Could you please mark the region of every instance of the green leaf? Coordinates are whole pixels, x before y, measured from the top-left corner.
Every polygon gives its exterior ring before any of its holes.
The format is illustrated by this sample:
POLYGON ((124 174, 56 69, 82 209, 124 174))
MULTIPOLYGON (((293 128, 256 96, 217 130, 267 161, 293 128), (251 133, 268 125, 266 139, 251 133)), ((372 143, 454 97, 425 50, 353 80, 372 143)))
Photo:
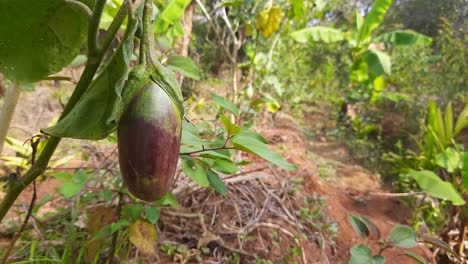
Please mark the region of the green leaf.
POLYGON ((228 195, 227 194, 227 190, 226 186, 223 181, 219 176, 218 174, 211 170, 208 170, 207 173, 206 173, 211 186, 213 187, 216 192, 224 196, 228 195))
POLYGON ((389 236, 389 239, 392 244, 392 246, 403 248, 408 248, 413 247, 417 245, 416 235, 413 229, 407 226, 401 225, 396 225, 392 230, 389 236))
POLYGON ((230 160, 224 159, 216 159, 214 162, 214 164, 213 169, 219 172, 226 174, 233 174, 237 172, 239 170, 235 163, 230 160))
POLYGON ((434 172, 430 171, 416 171, 412 170, 408 173, 426 193, 435 197, 451 201, 455 205, 462 205, 466 203, 463 198, 457 190, 448 182, 441 180, 434 172))
POLYGON ((189 131, 183 129, 182 131, 182 135, 181 144, 186 145, 195 146, 199 146, 201 147, 203 145, 208 143, 206 142, 200 138, 198 134, 196 135, 189 131))
POLYGON ((107 202, 111 201, 114 196, 113 192, 111 191, 112 190, 106 189, 105 190, 101 192, 101 195, 104 201, 104 202, 108 203, 107 202))
POLYGON ((143 211, 143 205, 139 204, 127 204, 123 206, 122 211, 122 215, 132 220, 136 220, 140 218, 143 211))
POLYGON ((86 38, 88 17, 86 13, 62 0, 24 0, 18 1, 0 0, 0 71, 9 79, 15 82, 35 82, 59 71, 70 63, 78 54, 86 38))
POLYGON ((122 90, 129 71, 129 66, 130 58, 133 52, 133 39, 137 26, 137 20, 133 19, 127 26, 126 32, 124 37, 108 63, 86 91, 83 96, 69 114, 53 126, 42 130, 44 133, 59 137, 69 137, 73 138, 98 140, 106 137, 116 128, 116 121, 114 118, 114 114, 116 107, 121 101, 122 90))
POLYGON ((454 149, 449 147, 442 153, 438 154, 435 158, 436 164, 443 168, 445 168, 448 172, 452 173, 456 171, 460 166, 461 164, 461 160, 460 153, 454 149))
POLYGON ((454 123, 453 114, 453 110, 451 102, 449 102, 446 108, 445 115, 444 113, 445 131, 446 139, 449 140, 450 140, 454 137, 453 132, 453 121, 454 123))
POLYGON ((88 179, 88 174, 85 172, 81 170, 79 170, 75 172, 72 177, 73 182, 77 183, 78 184, 85 184, 88 179))
POLYGON ((381 255, 378 255, 372 256, 372 252, 370 248, 364 245, 360 244, 352 247, 350 251, 352 255, 352 256, 348 264, 384 264, 385 262, 385 257, 381 255))
POLYGON ((185 76, 185 77, 192 78, 192 79, 199 80, 200 78, 198 66, 195 64, 191 58, 184 56, 173 56, 169 57, 167 62, 168 66, 174 70, 179 72, 185 76))
POLYGON ((168 193, 165 195, 160 199, 155 202, 157 205, 166 206, 170 206, 174 208, 179 208, 180 206, 180 205, 176 199, 172 194, 173 193, 168 193))
POLYGON ((194 182, 203 187, 207 187, 211 184, 208 180, 207 175, 204 168, 195 160, 190 157, 186 156, 181 156, 182 162, 182 169, 185 175, 192 179, 194 182))
POLYGON ((221 153, 221 151, 206 151, 202 153, 201 152, 200 156, 203 157, 215 160, 221 159, 231 161, 230 155, 229 154, 221 153))
POLYGON ((220 119, 224 125, 229 136, 234 136, 240 133, 241 132, 241 128, 235 124, 231 122, 231 121, 229 118, 222 114, 221 116, 220 114, 220 119))
POLYGON ((368 50, 365 54, 365 58, 369 66, 369 71, 375 76, 379 76, 385 74, 391 75, 391 60, 389 55, 385 52, 380 51, 376 50, 368 50))
POLYGON ((405 255, 411 258, 421 264, 426 264, 426 261, 422 257, 417 254, 413 252, 406 252, 405 255))
POLYGON ((451 246, 444 241, 440 240, 440 239, 424 236, 423 235, 422 240, 425 243, 427 243, 442 249, 454 255, 454 256, 459 258, 459 255, 453 250, 451 246))
POLYGON ((53 172, 55 173, 51 173, 50 176, 55 177, 53 178, 63 180, 67 181, 71 181, 72 179, 72 174, 71 174, 67 172, 53 172))
POLYGON ((373 4, 371 9, 369 13, 366 17, 362 26, 359 36, 358 43, 362 43, 370 37, 373 30, 380 26, 384 19, 384 17, 393 1, 394 0, 376 0, 373 4))
POLYGON ((84 184, 81 184, 73 182, 65 182, 60 186, 58 190, 60 194, 61 194, 66 198, 70 198, 74 196, 80 192, 80 191, 84 186, 84 184))
POLYGON ((154 224, 159 220, 160 216, 160 208, 158 207, 150 206, 146 206, 145 209, 145 216, 148 221, 153 224, 154 224))
POLYGON ((376 43, 383 42, 396 46, 417 45, 421 45, 426 46, 431 44, 433 38, 431 38, 419 33, 407 30, 395 30, 397 31, 388 32, 381 35, 372 40, 372 41, 376 43))
POLYGON ((248 152, 259 156, 266 160, 287 170, 294 170, 298 168, 297 165, 289 163, 279 154, 270 150, 267 145, 256 139, 252 137, 247 136, 244 134, 239 134, 232 139, 232 144, 236 149, 248 152))
POLYGON ((166 32, 169 27, 179 21, 181 17, 184 13, 186 7, 190 4, 191 0, 172 0, 161 13, 159 17, 156 20, 154 24, 155 33, 159 34, 166 32))
POLYGON ((225 98, 212 93, 211 96, 214 102, 223 108, 224 108, 230 111, 235 115, 238 116, 239 112, 239 111, 236 105, 229 101, 225 98))
POLYGON ((364 238, 368 238, 372 237, 376 239, 380 239, 380 231, 376 225, 366 217, 357 215, 350 214, 350 221, 354 229, 360 236, 364 238))
POLYGON ((131 242, 137 249, 146 254, 153 255, 155 254, 155 250, 156 232, 154 226, 149 222, 142 219, 138 219, 130 226, 128 235, 131 242))
POLYGON ((350 221, 354 230, 358 233, 361 237, 366 238, 370 235, 370 232, 365 223, 359 216, 356 216, 352 214, 350 214, 350 221))
POLYGON ((462 185, 465 191, 468 191, 468 152, 464 152, 463 155, 463 165, 461 175, 462 173, 462 185))
POLYGON ((467 104, 459 115, 457 119, 455 127, 453 136, 455 136, 459 134, 464 128, 468 126, 468 104, 467 104))
POLYGON ((296 31, 292 32, 290 35, 291 38, 300 43, 314 42, 318 42, 331 43, 338 42, 344 40, 344 33, 340 30, 328 27, 314 26, 315 27, 310 27, 296 31))
POLYGON ((305 10, 306 10, 304 6, 304 1, 302 0, 291 0, 291 4, 293 8, 293 13, 296 20, 301 20, 305 15, 305 10))

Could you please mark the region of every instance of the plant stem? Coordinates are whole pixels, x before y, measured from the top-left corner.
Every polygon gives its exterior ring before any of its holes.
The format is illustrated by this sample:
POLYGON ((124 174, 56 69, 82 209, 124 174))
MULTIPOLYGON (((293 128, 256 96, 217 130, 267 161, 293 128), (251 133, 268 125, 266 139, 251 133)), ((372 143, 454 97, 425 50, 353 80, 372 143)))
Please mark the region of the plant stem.
POLYGON ((88 40, 88 60, 97 56, 100 52, 98 45, 98 36, 99 26, 104 7, 105 7, 106 1, 107 0, 97 0, 95 5, 94 8, 92 16, 91 15, 89 19, 88 40))
MULTIPOLYGON (((19 181, 15 182, 11 182, 7 192, 0 204, 0 223, 21 192, 39 176, 44 172, 47 167, 48 163, 59 143, 61 138, 57 137, 50 137, 43 150, 37 160, 19 181)), ((84 71, 59 120, 65 117, 77 103, 92 81, 95 74, 101 62, 108 45, 103 47, 103 48, 93 56, 91 51, 88 48, 88 58, 89 58, 84 71)), ((116 16, 114 20, 117 26, 112 27, 112 31, 109 30, 107 34, 115 36, 126 16, 116 16)), ((97 17, 93 14, 90 22, 88 32, 96 32, 99 25, 100 17, 97 17)), ((105 4, 105 1, 98 1, 97 6, 100 2, 105 4)))
MULTIPOLYGON (((119 230, 117 230, 113 235, 111 245, 111 250, 109 256, 109 263, 114 263, 114 257, 116 249, 118 236, 119 234, 119 230)), ((120 220, 121 213, 123 204, 124 204, 124 195, 121 188, 119 191, 119 198, 117 210, 117 219, 116 221, 120 220)))
POLYGON ((106 48, 101 48, 100 53, 105 53, 113 40, 115 38, 115 34, 119 29, 121 25, 127 14, 129 8, 128 7, 127 1, 124 1, 122 5, 111 24, 107 30, 107 32, 103 40, 102 41, 101 47, 105 47, 106 48))
POLYGON ((5 140, 14 112, 16 106, 18 101, 21 89, 20 85, 17 83, 12 83, 8 89, 6 94, 4 98, 4 102, 0 116, 0 155, 2 152, 5 140))
POLYGON ((140 45, 140 64, 146 63, 149 65, 153 65, 154 53, 153 55, 154 49, 154 37, 153 18, 152 1, 148 0, 144 1, 143 18, 143 34, 140 45))
POLYGON ((93 13, 89 7, 85 4, 81 2, 74 0, 65 0, 63 1, 67 4, 78 8, 84 12, 89 16, 92 16, 93 13))

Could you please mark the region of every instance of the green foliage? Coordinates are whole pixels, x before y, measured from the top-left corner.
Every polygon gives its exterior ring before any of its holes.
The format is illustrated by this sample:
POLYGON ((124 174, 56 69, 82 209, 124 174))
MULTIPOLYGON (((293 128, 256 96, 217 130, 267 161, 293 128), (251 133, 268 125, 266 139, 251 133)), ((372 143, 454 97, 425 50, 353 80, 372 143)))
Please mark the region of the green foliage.
POLYGON ((170 26, 177 27, 181 27, 180 20, 181 17, 184 13, 185 8, 191 3, 187 0, 172 0, 165 6, 163 11, 160 14, 154 24, 155 32, 156 34, 160 34, 166 32, 170 26))
POLYGON ((442 180, 434 173, 430 171, 410 171, 409 174, 426 193, 435 197, 443 199, 446 199, 450 201, 455 205, 462 205, 466 203, 465 201, 455 188, 453 187, 451 183, 442 180))
POLYGON ((389 236, 389 241, 391 242, 392 246, 403 248, 408 248, 413 247, 417 245, 416 235, 414 231, 410 227, 402 225, 396 225, 392 230, 389 236))
POLYGON ((48 134, 60 137, 69 137, 83 139, 102 139, 108 136, 115 128, 117 122, 113 119, 114 107, 121 102, 121 97, 123 86, 129 71, 129 66, 130 58, 133 52, 133 37, 135 33, 137 25, 137 19, 134 19, 127 27, 126 33, 119 46, 108 63, 86 91, 82 98, 69 114, 53 126, 42 130, 48 134))
POLYGON ((338 42, 344 40, 345 36, 340 30, 332 28, 319 26, 311 27, 292 32, 290 35, 294 40, 300 43, 306 43, 311 41, 316 42, 320 42, 329 43, 338 42))
POLYGON ((198 67, 189 57, 181 56, 173 55, 175 56, 170 56, 167 61, 168 67, 176 71, 178 71, 186 77, 198 80, 200 79, 199 71, 198 67))
MULTIPOLYGON (((371 249, 368 245, 359 244, 352 247, 350 251, 352 256, 348 263, 352 264, 365 263, 386 263, 386 259, 381 253, 385 250, 392 247, 409 248, 414 247, 418 245, 416 234, 412 228, 404 225, 396 225, 391 231, 387 238, 378 241, 379 252, 374 255, 371 249)), ((377 226, 370 220, 363 216, 350 214, 350 220, 353 227, 359 235, 365 238, 370 238, 371 235, 374 235, 375 240, 380 239, 380 232, 377 226)), ((410 258, 423 261, 420 263, 425 263, 424 259, 412 251, 405 254, 410 258)))
POLYGON ((359 31, 359 38, 357 39, 358 47, 362 43, 366 42, 370 37, 373 31, 383 23, 384 17, 393 1, 394 0, 377 0, 373 2, 372 8, 365 18, 361 27, 359 31))
MULTIPOLYGON (((9 79, 16 82, 35 82, 59 71, 70 63, 78 54, 86 38, 87 28, 87 14, 78 8, 60 0, 41 1, 29 0, 24 0, 13 3, 8 0, 0 0, 0 34, 2 38, 0 42, 0 71, 9 79)), ((80 1, 86 3, 90 1, 80 1)))
POLYGON ((384 42, 388 45, 395 46, 395 47, 404 46, 418 45, 426 46, 431 44, 432 40, 431 38, 421 34, 407 30, 398 30, 390 32, 385 33, 375 38, 375 42, 384 42))
POLYGON ((385 257, 379 254, 374 255, 373 256, 370 248, 364 245, 360 244, 353 247, 350 251, 352 256, 348 264, 368 263, 371 264, 384 264, 385 262, 385 257))

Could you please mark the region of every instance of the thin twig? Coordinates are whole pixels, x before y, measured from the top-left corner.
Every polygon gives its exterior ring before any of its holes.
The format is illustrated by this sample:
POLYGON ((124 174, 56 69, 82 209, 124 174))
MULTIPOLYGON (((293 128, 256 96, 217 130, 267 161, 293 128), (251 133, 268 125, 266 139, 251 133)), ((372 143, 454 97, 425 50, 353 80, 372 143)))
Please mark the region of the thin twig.
MULTIPOLYGON (((119 231, 118 229, 113 235, 112 237, 111 248, 108 260, 110 264, 114 263, 114 258, 117 242, 119 231)), ((121 190, 119 193, 119 199, 117 209, 117 222, 120 218, 121 212, 124 201, 123 197, 123 193, 121 190)))
MULTIPOLYGON (((35 205, 37 197, 36 183, 33 180, 33 192, 30 204, 29 209, 27 212, 26 216, 20 229, 15 235, 11 241, 8 249, 3 258, 2 263, 2 264, 6 263, 11 251, 14 247, 16 241, 22 234, 26 228, 27 225, 32 214, 33 209, 35 205)), ((30 140, 32 150, 32 154, 31 163, 33 166, 35 163, 35 159, 37 151, 37 147, 40 141, 41 137, 40 137, 36 140, 35 141, 33 136, 30 140)))
POLYGON ((224 150, 235 149, 232 147, 228 147, 224 146, 211 148, 205 148, 203 145, 201 150, 200 150, 188 152, 182 152, 178 154, 181 155, 190 155, 194 154, 209 151, 220 150, 224 150))

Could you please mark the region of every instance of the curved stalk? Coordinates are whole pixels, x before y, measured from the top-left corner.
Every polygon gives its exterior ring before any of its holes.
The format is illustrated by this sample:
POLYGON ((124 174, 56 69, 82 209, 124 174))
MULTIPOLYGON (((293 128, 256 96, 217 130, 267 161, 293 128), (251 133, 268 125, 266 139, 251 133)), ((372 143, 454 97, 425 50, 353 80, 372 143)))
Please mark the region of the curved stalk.
POLYGON ((143 17, 143 32, 140 44, 140 64, 148 63, 148 65, 152 65, 152 55, 154 47, 154 32, 152 20, 153 11, 152 8, 152 1, 147 0, 144 2, 143 17))
MULTIPOLYGON (((37 160, 25 174, 17 181, 13 182, 9 182, 9 187, 7 192, 0 204, 0 223, 21 192, 39 176, 46 170, 48 163, 54 152, 60 142, 61 138, 57 137, 50 137, 43 150, 37 160)), ((97 45, 95 45, 88 49, 88 61, 84 71, 77 85, 64 110, 60 117, 60 119, 64 118, 76 104, 89 86, 93 79, 108 47, 110 41, 105 41, 106 46, 105 46, 97 50, 97 45)), ((94 13, 90 20, 88 32, 97 32, 102 11, 101 6, 105 5, 105 0, 98 0, 95 9, 96 13, 94 13)), ((126 16, 122 15, 120 16, 116 16, 113 22, 114 26, 109 28, 108 32, 109 38, 113 38, 116 34, 124 20, 126 16)), ((89 37, 93 38, 87 42, 96 44, 94 37, 94 33, 90 33, 89 37)), ((123 4, 121 8, 125 8, 123 4)))
POLYGON ((2 152, 6 136, 17 104, 19 97, 21 89, 20 85, 17 83, 12 83, 5 94, 4 101, 0 115, 0 155, 2 152))

